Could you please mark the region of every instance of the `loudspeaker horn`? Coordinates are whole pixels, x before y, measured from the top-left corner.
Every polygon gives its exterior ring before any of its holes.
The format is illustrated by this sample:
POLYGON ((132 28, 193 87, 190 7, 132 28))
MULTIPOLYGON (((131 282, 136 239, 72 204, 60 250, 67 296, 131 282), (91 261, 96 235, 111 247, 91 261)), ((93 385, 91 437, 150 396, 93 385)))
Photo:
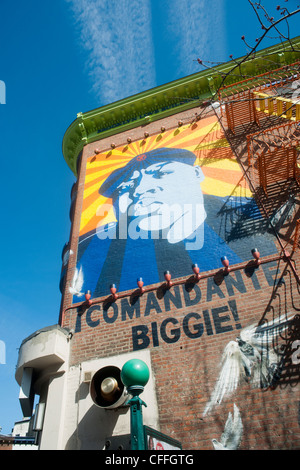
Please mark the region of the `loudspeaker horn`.
POLYGON ((90 383, 90 394, 93 401, 99 408, 111 409, 121 407, 129 397, 129 395, 121 379, 121 370, 115 366, 107 366, 100 369, 94 374, 90 383))

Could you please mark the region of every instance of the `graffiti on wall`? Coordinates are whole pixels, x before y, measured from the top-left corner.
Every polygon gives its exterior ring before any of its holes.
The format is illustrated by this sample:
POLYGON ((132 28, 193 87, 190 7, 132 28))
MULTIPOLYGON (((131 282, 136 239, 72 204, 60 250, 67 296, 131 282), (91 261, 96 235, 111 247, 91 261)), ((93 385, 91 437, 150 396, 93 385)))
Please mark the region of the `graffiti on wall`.
POLYGON ((185 125, 112 150, 89 157, 87 161, 77 259, 77 270, 72 288, 73 302, 80 302, 82 292, 90 290, 94 298, 109 294, 110 285, 115 284, 119 292, 136 288, 137 278, 142 277, 146 286, 164 281, 164 271, 170 271, 173 278, 190 275, 192 264, 198 264, 201 272, 219 268, 221 257, 225 256, 234 264, 248 260, 251 256, 251 248, 257 247, 263 256, 276 253, 273 234, 269 233, 266 219, 262 217, 238 163, 229 146, 215 117, 211 117, 192 124, 185 125))
POLYGON ((224 431, 221 436, 220 440, 212 439, 212 443, 215 450, 237 450, 239 447, 242 439, 243 431, 243 426, 240 412, 237 406, 235 404, 233 405, 234 415, 230 411, 225 424, 224 431))
MULTIPOLYGON (((136 298, 124 297, 114 302, 109 300, 92 305, 82 313, 79 307, 74 333, 79 333, 87 328, 102 331, 107 335, 110 328, 116 333, 114 326, 122 326, 116 331, 131 332, 132 350, 137 351, 147 348, 170 347, 186 340, 200 344, 208 337, 214 336, 220 338, 230 334, 231 339, 220 353, 220 362, 215 381, 210 389, 202 409, 203 417, 209 416, 217 410, 222 411, 222 405, 232 399, 237 400, 239 388, 246 383, 250 390, 266 389, 279 383, 283 371, 286 378, 287 354, 291 358, 293 370, 299 354, 298 346, 299 331, 293 317, 282 312, 277 317, 257 323, 245 324, 239 307, 254 293, 275 285, 280 272, 275 261, 259 266, 260 276, 254 269, 249 277, 242 271, 231 272, 229 276, 225 276, 221 285, 216 284, 213 278, 209 278, 193 285, 192 289, 187 289, 187 285, 176 285, 165 291, 161 297, 154 291, 142 294, 143 302, 138 294, 136 298), (291 346, 290 354, 289 347, 282 348, 283 344, 291 346)), ((233 413, 229 413, 221 436, 212 440, 213 449, 219 450, 239 448, 243 433, 243 427, 241 415, 237 405, 233 403, 233 413)))
POLYGON ((282 369, 284 364, 281 360, 283 354, 279 354, 274 345, 278 343, 278 337, 282 337, 290 326, 293 315, 288 316, 282 315, 265 324, 259 325, 255 324, 249 325, 242 330, 236 340, 229 342, 226 346, 223 353, 221 363, 221 369, 214 389, 210 399, 206 406, 203 414, 204 416, 212 410, 216 406, 220 405, 223 399, 235 393, 239 385, 244 381, 248 381, 253 388, 259 388, 266 389, 280 379, 282 369))
MULTIPOLYGON (((288 369, 289 358, 295 372, 294 354, 289 354, 289 344, 292 340, 292 351, 294 347, 293 333, 297 330, 299 317, 292 314, 284 314, 265 322, 249 325, 241 330, 239 335, 234 341, 230 341, 226 346, 221 357, 219 374, 210 398, 203 411, 203 417, 212 412, 214 408, 220 406, 225 399, 230 399, 242 384, 247 383, 254 389, 262 389, 266 390, 270 387, 274 387, 280 381, 284 370, 288 369)), ((237 450, 242 440, 243 426, 239 409, 234 402, 234 415, 229 413, 220 441, 212 438, 212 443, 215 450, 237 450)))

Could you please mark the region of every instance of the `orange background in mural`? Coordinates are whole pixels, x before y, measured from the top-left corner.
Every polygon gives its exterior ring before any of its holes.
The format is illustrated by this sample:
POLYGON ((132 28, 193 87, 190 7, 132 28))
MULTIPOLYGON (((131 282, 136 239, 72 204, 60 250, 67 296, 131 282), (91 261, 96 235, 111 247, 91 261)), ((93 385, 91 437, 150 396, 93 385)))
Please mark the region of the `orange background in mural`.
POLYGON ((222 197, 230 196, 253 197, 244 177, 240 167, 227 141, 217 118, 214 116, 157 134, 119 147, 104 153, 100 153, 92 156, 87 159, 86 173, 80 231, 80 236, 93 230, 99 225, 104 225, 110 222, 116 221, 113 210, 112 200, 100 195, 98 191, 101 186, 113 171, 124 166, 133 158, 140 154, 158 148, 166 147, 171 148, 183 148, 193 152, 196 156, 195 165, 201 166, 205 178, 201 185, 203 193, 222 197), (97 210, 105 203, 108 207, 107 215, 97 215, 97 210))

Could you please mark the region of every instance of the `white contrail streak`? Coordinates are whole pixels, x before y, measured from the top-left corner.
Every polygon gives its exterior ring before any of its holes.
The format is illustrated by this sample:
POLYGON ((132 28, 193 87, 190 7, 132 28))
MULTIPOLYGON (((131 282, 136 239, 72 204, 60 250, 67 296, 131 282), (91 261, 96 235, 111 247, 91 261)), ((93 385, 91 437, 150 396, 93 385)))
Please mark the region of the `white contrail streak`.
POLYGON ((86 68, 90 77, 93 90, 97 98, 101 101, 101 105, 109 103, 148 89, 155 86, 155 64, 153 48, 151 24, 151 9, 150 0, 138 1, 140 0, 110 0, 66 0, 71 6, 80 36, 79 40, 86 53, 86 68))

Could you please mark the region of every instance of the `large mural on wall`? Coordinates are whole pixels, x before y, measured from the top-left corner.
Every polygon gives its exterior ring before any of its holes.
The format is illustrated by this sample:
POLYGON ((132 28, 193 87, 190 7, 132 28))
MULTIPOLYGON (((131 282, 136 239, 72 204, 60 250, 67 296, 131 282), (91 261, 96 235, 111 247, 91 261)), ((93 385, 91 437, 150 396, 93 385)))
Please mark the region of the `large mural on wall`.
POLYGON ((191 274, 193 264, 198 264, 200 272, 221 268, 221 257, 227 257, 231 265, 252 259, 251 248, 257 248, 263 257, 277 252, 273 235, 268 229, 267 221, 260 212, 240 167, 221 129, 217 117, 210 117, 124 145, 106 152, 90 156, 87 161, 77 259, 77 268, 71 290, 74 302, 82 301, 82 293, 90 289, 93 298, 110 295, 110 285, 115 284, 119 292, 137 288, 137 278, 142 277, 145 285, 164 282, 164 271, 170 271, 173 279, 191 274))

